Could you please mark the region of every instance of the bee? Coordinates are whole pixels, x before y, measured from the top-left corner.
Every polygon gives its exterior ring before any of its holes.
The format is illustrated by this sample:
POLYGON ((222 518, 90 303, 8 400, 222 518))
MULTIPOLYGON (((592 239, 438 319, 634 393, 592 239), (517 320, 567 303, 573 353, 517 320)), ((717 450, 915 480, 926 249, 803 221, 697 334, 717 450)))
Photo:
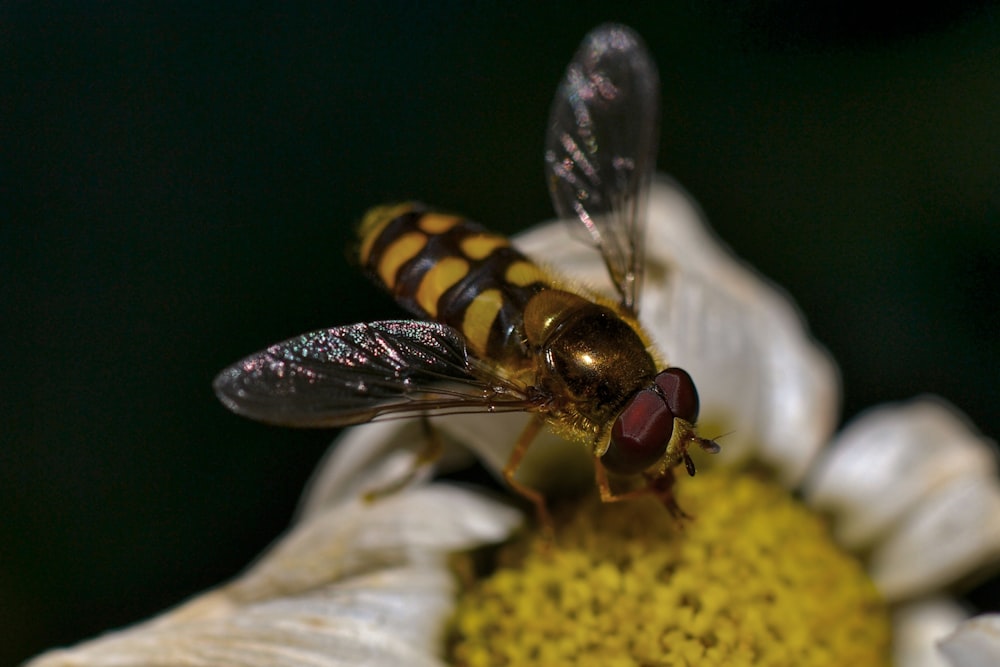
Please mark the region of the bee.
POLYGON ((507 484, 534 504, 543 525, 551 526, 542 493, 518 481, 516 472, 533 439, 547 423, 562 437, 580 442, 592 452, 600 497, 608 502, 652 493, 676 516, 685 516, 673 498, 674 468, 683 463, 691 476, 696 472, 688 447, 718 452, 718 444, 695 433, 700 401, 689 373, 662 362, 638 320, 638 298, 642 282, 645 212, 658 138, 659 78, 654 62, 639 37, 626 26, 609 24, 595 29, 585 39, 566 70, 552 105, 544 155, 552 200, 559 216, 571 219, 597 249, 616 289, 616 299, 576 286, 526 257, 504 238, 471 221, 411 203, 377 207, 366 213, 358 230, 358 260, 368 274, 419 319, 375 321, 314 331, 274 345, 226 368, 213 385, 222 404, 238 414, 269 423, 302 427, 337 427, 380 419, 461 413, 525 411, 534 415, 515 443, 502 473, 507 484))

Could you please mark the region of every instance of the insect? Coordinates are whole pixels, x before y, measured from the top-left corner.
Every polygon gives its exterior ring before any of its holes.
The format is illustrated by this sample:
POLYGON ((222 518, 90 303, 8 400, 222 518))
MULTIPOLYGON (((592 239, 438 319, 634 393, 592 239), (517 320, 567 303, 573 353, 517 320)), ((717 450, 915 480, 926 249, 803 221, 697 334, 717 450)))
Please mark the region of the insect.
POLYGON ((359 228, 359 260, 370 276, 420 319, 377 321, 318 330, 274 345, 226 368, 213 384, 220 400, 236 413, 265 422, 302 427, 335 427, 385 418, 475 412, 527 411, 534 415, 514 445, 502 474, 511 487, 535 504, 543 524, 551 525, 541 493, 516 480, 518 465, 545 423, 564 437, 581 442, 593 452, 596 481, 604 502, 653 493, 677 516, 683 516, 672 495, 673 469, 682 462, 691 476, 696 471, 688 450, 693 444, 714 454, 720 446, 695 434, 700 399, 688 373, 659 361, 636 317, 643 272, 643 239, 647 193, 654 167, 658 130, 659 80, 655 65, 638 36, 625 26, 605 24, 588 35, 571 62, 554 98, 544 152, 551 194, 558 215, 577 221, 599 252, 615 286, 617 299, 586 291, 532 262, 503 238, 470 221, 410 203, 371 209, 359 228))

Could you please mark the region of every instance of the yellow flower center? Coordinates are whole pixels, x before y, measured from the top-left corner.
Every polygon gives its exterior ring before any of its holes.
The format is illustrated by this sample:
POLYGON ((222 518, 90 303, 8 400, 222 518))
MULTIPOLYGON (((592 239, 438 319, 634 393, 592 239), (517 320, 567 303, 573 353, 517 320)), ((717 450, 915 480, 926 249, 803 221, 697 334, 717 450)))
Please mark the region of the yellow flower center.
POLYGON ((464 591, 449 633, 449 663, 468 667, 542 665, 658 666, 663 665, 829 665, 858 667, 889 664, 890 627, 886 607, 858 562, 835 545, 821 519, 796 502, 780 487, 746 475, 715 468, 678 487, 678 503, 695 518, 679 526, 655 500, 605 504, 589 500, 559 521, 555 546, 546 549, 537 538, 502 549, 493 572, 464 591))

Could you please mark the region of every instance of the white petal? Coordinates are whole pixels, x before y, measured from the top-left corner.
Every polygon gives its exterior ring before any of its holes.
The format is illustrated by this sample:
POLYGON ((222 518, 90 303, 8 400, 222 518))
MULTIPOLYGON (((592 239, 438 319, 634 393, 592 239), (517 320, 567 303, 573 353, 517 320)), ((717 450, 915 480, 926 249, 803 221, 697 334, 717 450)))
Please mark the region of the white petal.
POLYGON ((503 540, 520 524, 521 514, 514 509, 467 490, 440 484, 409 489, 371 502, 355 497, 297 525, 256 564, 228 587, 238 601, 257 600, 306 590, 378 567, 391 567, 407 564, 439 561, 449 552, 503 540))
MULTIPOLYGON (((345 500, 362 496, 372 491, 376 492, 398 487, 401 481, 407 482, 404 486, 417 486, 427 482, 435 471, 445 471, 468 467, 472 459, 467 443, 443 439, 444 450, 436 460, 427 461, 422 458, 428 447, 428 436, 419 420, 390 420, 365 424, 348 429, 331 445, 308 483, 298 510, 298 519, 306 517, 345 500)), ((447 418, 437 418, 432 421, 433 427, 447 433, 444 427, 447 418)), ((470 415, 474 417, 491 419, 494 415, 470 415)), ((496 415, 501 418, 513 415, 496 415)))
POLYGON ((348 429, 331 445, 308 484, 298 511, 299 518, 307 517, 343 501, 359 497, 370 491, 385 488, 404 478, 417 462, 417 453, 427 437, 419 432, 417 421, 391 420, 361 425, 348 429))
POLYGON ((953 667, 994 667, 1000 664, 1000 614, 989 614, 973 618, 961 624, 953 634, 940 642, 940 650, 946 656, 953 667))
MULTIPOLYGON (((828 355, 809 337, 798 312, 786 296, 731 255, 708 230, 695 203, 673 182, 661 177, 652 188, 647 241, 647 275, 641 303, 641 318, 669 362, 688 369, 698 386, 702 405, 701 430, 710 436, 722 435, 723 456, 734 461, 754 455, 775 465, 789 484, 797 483, 835 427, 838 414, 839 389, 837 372, 828 355)), ((606 273, 594 250, 573 238, 567 225, 555 223, 518 237, 518 247, 587 285, 610 292, 606 273)))
MULTIPOLYGON (((435 419, 434 424, 439 427, 450 437, 476 453, 482 463, 497 474, 502 470, 518 437, 534 416, 526 413, 500 413, 498 414, 459 414, 435 419)), ((553 436, 540 435, 532 445, 529 453, 535 450, 542 440, 553 436)))
MULTIPOLYGON (((368 491, 388 488, 413 470, 427 437, 418 421, 393 420, 359 426, 347 430, 331 447, 313 475, 299 509, 299 517, 307 517, 345 499, 362 496, 368 491)), ((499 413, 495 414, 459 414, 433 418, 432 425, 444 439, 446 446, 445 455, 432 466, 418 467, 419 473, 411 481, 411 486, 424 482, 433 471, 468 467, 470 451, 500 479, 500 474, 518 437, 532 417, 526 413, 499 413)), ((546 429, 533 442, 518 473, 518 479, 531 487, 547 493, 563 494, 586 489, 586 484, 592 484, 594 471, 590 454, 586 447, 559 438, 546 429)))
POLYGON ((968 614, 952 599, 937 597, 899 606, 892 610, 893 638, 893 664, 899 667, 947 667, 947 663, 938 651, 937 642, 954 631, 960 622, 967 618, 968 614))
MULTIPOLYGON (((563 495, 592 488, 594 476, 593 455, 586 445, 561 439, 546 428, 534 440, 517 472, 517 478, 525 484, 546 494, 563 495)), ((532 417, 522 412, 491 415, 455 415, 434 420, 444 432, 473 451, 487 467, 498 473, 502 470, 518 437, 532 417)))
POLYGON ((1000 485, 995 477, 977 476, 957 478, 927 494, 906 518, 887 534, 873 551, 869 562, 869 573, 885 597, 891 601, 911 598, 945 586, 987 565, 1000 562, 1000 485))
POLYGON ((236 613, 213 618, 166 622, 162 619, 116 632, 68 650, 52 651, 29 663, 31 667, 84 666, 177 666, 192 667, 225 665, 318 667, 355 665, 392 666, 400 665, 437 666, 436 653, 444 620, 450 612, 453 586, 445 570, 411 569, 377 573, 298 596, 278 599, 247 606, 236 613))
POLYGON ((311 513, 243 575, 224 586, 202 595, 157 618, 67 650, 49 652, 32 663, 32 667, 162 665, 193 667, 224 664, 254 666, 439 665, 432 653, 437 650, 444 620, 451 610, 453 585, 447 566, 447 553, 505 539, 521 520, 517 511, 471 491, 444 485, 416 487, 369 502, 356 497, 311 513))
POLYGON ((991 444, 969 428, 965 419, 953 408, 938 400, 924 398, 908 403, 880 407, 867 412, 850 423, 825 452, 805 486, 806 498, 816 507, 832 513, 836 517, 835 532, 839 542, 851 548, 865 547, 909 513, 914 505, 934 489, 970 474, 996 478, 996 460, 991 444))

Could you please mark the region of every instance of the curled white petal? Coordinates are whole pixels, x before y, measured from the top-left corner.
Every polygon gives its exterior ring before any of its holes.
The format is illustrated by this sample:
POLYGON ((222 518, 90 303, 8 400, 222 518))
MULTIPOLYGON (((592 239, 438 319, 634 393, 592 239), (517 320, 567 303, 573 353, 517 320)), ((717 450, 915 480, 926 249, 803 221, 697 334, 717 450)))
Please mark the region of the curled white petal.
POLYGON ((733 432, 721 440, 725 450, 753 449, 754 456, 776 467, 786 484, 796 485, 835 429, 839 416, 839 377, 831 358, 808 334, 801 314, 785 294, 737 258, 710 232, 696 203, 678 186, 654 189, 650 208, 649 249, 668 269, 668 290, 650 290, 649 318, 670 359, 692 372, 703 396, 704 420, 720 422, 723 430, 733 432), (669 224, 653 224, 658 218, 669 224))
POLYGON ((505 539, 521 521, 519 512, 474 492, 444 485, 417 486, 370 502, 354 497, 308 515, 239 578, 152 620, 64 650, 48 652, 31 663, 31 667, 152 665, 195 667, 224 664, 254 666, 435 665, 441 630, 452 606, 453 584, 447 565, 447 553, 505 539))
POLYGON ((426 440, 426 436, 420 434, 415 421, 392 420, 361 425, 346 430, 328 450, 307 485, 299 510, 299 517, 307 517, 339 502, 361 496, 368 492, 387 487, 406 477, 417 463, 418 450, 426 440))
POLYGON ((516 510, 461 488, 437 484, 410 489, 383 497, 374 502, 353 498, 296 526, 237 581, 230 585, 234 596, 241 600, 256 600, 304 590, 378 567, 385 567, 439 560, 447 553, 505 539, 519 524, 522 516, 516 510))
POLYGON ((940 642, 940 650, 947 658, 951 667, 994 667, 1000 664, 1000 614, 989 614, 970 619, 961 624, 954 633, 940 642))
MULTIPOLYGON (((593 455, 587 447, 576 442, 569 442, 555 435, 547 427, 535 438, 517 472, 518 479, 525 484, 546 494, 562 494, 578 492, 592 487, 594 476, 593 455)), ((489 468, 499 473, 507 462, 512 448, 531 418, 527 413, 509 413, 500 415, 454 415, 436 420, 443 432, 474 452, 489 468)))
POLYGON ((897 606, 892 611, 893 643, 893 664, 902 667, 949 667, 938 649, 937 642, 952 633, 961 621, 967 618, 968 614, 951 598, 935 597, 897 606))
POLYGON ((349 580, 341 584, 290 597, 264 601, 219 614, 221 605, 198 604, 203 611, 212 608, 216 613, 206 616, 188 613, 172 614, 120 631, 114 632, 67 650, 50 651, 28 664, 32 667, 106 666, 111 667, 192 667, 230 665, 253 667, 336 667, 361 664, 377 666, 413 665, 431 667, 441 665, 434 656, 443 618, 449 613, 453 585, 445 570, 412 568, 386 571, 349 580))
POLYGON ((1000 485, 995 477, 973 476, 954 479, 927 494, 905 519, 880 540, 870 557, 869 573, 885 597, 891 601, 912 598, 943 587, 1000 558, 1000 485))
MULTIPOLYGON (((662 176, 651 189, 647 244, 647 272, 641 305, 641 319, 668 361, 690 371, 699 389, 702 407, 701 428, 708 436, 722 435, 723 457, 733 462, 754 456, 773 464, 789 485, 799 482, 817 452, 832 434, 838 417, 839 383, 836 369, 826 352, 809 337, 799 313, 785 295, 738 260, 709 232, 696 205, 677 184, 662 176)), ((566 224, 546 225, 517 238, 518 245, 527 253, 588 286, 610 292, 608 278, 593 249, 573 238, 566 224)))
POLYGON ((924 398, 907 403, 880 407, 867 412, 849 424, 825 452, 805 486, 806 498, 816 507, 832 513, 836 518, 835 531, 838 541, 850 548, 866 547, 911 512, 914 506, 934 490, 958 478, 979 476, 996 479, 996 460, 992 445, 969 427, 967 420, 952 407, 939 400, 924 398))

